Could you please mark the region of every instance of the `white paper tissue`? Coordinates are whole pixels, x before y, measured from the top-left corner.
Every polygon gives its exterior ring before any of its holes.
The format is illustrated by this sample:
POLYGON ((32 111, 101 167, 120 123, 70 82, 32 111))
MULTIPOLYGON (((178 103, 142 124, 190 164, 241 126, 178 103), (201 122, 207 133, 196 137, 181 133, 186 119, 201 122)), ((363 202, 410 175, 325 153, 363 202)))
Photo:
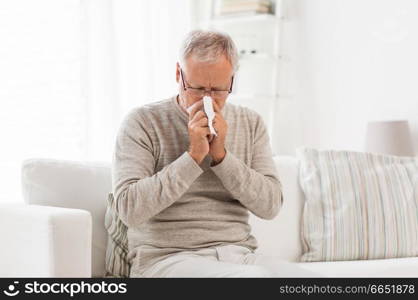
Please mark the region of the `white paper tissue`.
MULTIPOLYGON (((213 107, 213 102, 212 104, 213 99, 212 98, 208 96, 204 96, 203 101, 203 110, 207 116, 208 120, 208 126, 212 135, 217 136, 216 130, 214 129, 213 124, 213 120, 215 116, 215 113, 213 107)), ((187 111, 190 115, 190 113, 193 108, 197 103, 194 104, 187 108, 187 111)))
POLYGON ((213 126, 213 120, 215 116, 215 111, 214 113, 213 105, 212 101, 213 101, 211 97, 206 96, 203 98, 204 106, 204 110, 207 116, 208 120, 208 124, 210 131, 210 133, 214 135, 215 136, 217 136, 217 134, 213 126))

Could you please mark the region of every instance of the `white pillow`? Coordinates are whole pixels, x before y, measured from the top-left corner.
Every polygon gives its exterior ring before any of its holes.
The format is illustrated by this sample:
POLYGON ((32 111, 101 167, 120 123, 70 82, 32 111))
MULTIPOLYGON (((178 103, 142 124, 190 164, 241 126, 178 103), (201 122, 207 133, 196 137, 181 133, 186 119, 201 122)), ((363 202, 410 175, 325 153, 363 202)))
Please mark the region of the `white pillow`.
POLYGON ((302 253, 301 261, 328 261, 376 259, 418 256, 418 159, 413 157, 401 157, 378 154, 347 151, 322 151, 306 148, 298 148, 297 155, 300 160, 300 169, 299 180, 306 197, 302 220, 302 253))

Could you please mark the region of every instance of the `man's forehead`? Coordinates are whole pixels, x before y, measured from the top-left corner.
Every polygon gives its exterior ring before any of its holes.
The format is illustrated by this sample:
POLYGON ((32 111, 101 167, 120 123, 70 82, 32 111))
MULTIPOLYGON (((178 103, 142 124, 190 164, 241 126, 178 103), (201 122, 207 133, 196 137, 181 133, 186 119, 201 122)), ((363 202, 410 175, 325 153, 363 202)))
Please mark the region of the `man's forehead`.
POLYGON ((223 60, 219 60, 215 62, 204 62, 188 59, 184 67, 184 71, 190 83, 205 84, 209 81, 214 85, 216 84, 225 85, 225 83, 229 81, 233 74, 233 70, 231 64, 227 61, 223 60))
POLYGON ((232 74, 233 70, 231 63, 228 61, 224 55, 223 55, 219 57, 214 61, 202 61, 197 59, 192 56, 186 59, 184 68, 187 72, 192 73, 205 73, 205 69, 206 70, 213 72, 232 74))

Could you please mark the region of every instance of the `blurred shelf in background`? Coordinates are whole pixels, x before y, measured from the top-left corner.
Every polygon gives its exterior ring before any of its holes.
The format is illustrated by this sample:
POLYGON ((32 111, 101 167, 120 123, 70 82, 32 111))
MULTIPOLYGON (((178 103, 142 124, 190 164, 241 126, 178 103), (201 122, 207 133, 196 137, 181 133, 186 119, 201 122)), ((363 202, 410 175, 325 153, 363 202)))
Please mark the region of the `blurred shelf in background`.
POLYGON ((194 27, 198 29, 208 29, 217 30, 228 33, 235 42, 239 55, 239 69, 236 73, 233 92, 228 99, 233 103, 248 107, 258 112, 263 117, 271 135, 275 126, 275 117, 277 113, 280 99, 279 86, 279 77, 280 67, 283 62, 281 52, 281 33, 284 17, 282 11, 282 0, 197 0, 195 4, 195 18, 194 27))

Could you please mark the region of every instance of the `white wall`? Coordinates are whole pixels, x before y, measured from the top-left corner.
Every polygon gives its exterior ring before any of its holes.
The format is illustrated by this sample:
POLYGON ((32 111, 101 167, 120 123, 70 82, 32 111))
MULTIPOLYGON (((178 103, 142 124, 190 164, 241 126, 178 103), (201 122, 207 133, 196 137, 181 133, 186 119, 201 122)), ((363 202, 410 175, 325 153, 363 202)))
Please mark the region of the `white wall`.
POLYGON ((418 151, 418 1, 408 0, 285 0, 285 12, 287 19, 284 24, 283 51, 286 62, 282 71, 281 91, 286 97, 281 100, 277 123, 277 131, 274 137, 278 142, 279 154, 294 154, 294 149, 301 145, 324 148, 363 150, 364 140, 367 122, 373 120, 406 119, 410 121, 415 150, 418 151))

